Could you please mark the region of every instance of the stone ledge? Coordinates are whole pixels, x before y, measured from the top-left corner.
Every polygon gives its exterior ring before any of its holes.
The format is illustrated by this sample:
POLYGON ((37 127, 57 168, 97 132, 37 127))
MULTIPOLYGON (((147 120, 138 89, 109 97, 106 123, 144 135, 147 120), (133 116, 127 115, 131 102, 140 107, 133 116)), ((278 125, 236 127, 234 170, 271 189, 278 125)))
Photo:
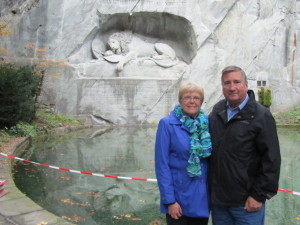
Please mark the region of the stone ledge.
MULTIPOLYGON (((1 159, 2 165, 0 171, 4 179, 6 179, 9 181, 3 187, 10 192, 4 196, 0 198, 0 202, 1 206, 0 211, 0 222, 5 222, 5 224, 26 225, 38 224, 42 222, 46 223, 49 225, 71 225, 73 224, 45 210, 21 192, 15 185, 12 174, 12 167, 13 161, 5 159, 1 159)), ((13 144, 9 145, 9 147, 5 149, 5 153, 11 155, 18 156, 22 152, 26 151, 30 147, 31 143, 31 138, 27 137, 20 138, 14 139, 13 144)))

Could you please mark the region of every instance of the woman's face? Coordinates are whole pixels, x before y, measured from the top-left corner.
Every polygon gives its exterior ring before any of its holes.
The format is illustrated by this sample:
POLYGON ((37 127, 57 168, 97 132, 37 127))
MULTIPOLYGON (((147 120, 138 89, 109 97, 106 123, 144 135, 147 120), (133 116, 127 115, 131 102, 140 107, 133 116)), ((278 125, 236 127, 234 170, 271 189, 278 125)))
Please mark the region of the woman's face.
POLYGON ((180 102, 181 107, 182 107, 185 114, 191 117, 196 117, 198 114, 198 112, 202 104, 201 100, 201 96, 198 92, 194 91, 195 92, 185 92, 182 96, 180 102))

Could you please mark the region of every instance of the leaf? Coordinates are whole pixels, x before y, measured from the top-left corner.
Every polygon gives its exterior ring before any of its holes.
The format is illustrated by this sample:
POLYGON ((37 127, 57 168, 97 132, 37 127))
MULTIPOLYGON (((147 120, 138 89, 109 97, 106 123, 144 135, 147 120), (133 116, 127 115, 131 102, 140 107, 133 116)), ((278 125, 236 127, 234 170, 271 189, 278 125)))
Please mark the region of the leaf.
POLYGON ((131 214, 125 214, 124 217, 129 218, 133 217, 132 216, 131 214))
POLYGON ((300 220, 300 215, 296 216, 298 217, 294 217, 294 219, 299 220, 300 220))
POLYGON ((43 221, 37 224, 38 225, 47 225, 48 223, 49 222, 45 222, 43 221))
POLYGON ((158 220, 153 220, 155 221, 151 221, 150 224, 151 225, 162 225, 162 222, 158 220))
POLYGON ((135 221, 138 220, 142 220, 139 218, 132 218, 130 219, 135 221))
POLYGON ((89 203, 87 202, 83 202, 81 203, 75 202, 69 199, 62 199, 61 202, 71 205, 73 205, 85 207, 89 205, 89 203))
POLYGON ((113 216, 113 218, 117 220, 121 220, 122 218, 123 217, 113 216))
POLYGON ((75 215, 69 215, 67 216, 62 216, 62 218, 70 221, 77 222, 84 222, 85 220, 85 219, 75 215))
POLYGON ((60 176, 59 178, 58 176, 59 179, 68 181, 71 180, 71 177, 60 176))
POLYGON ((83 192, 78 192, 76 193, 77 195, 90 196, 94 198, 100 198, 101 196, 102 195, 95 192, 87 192, 81 193, 83 192))

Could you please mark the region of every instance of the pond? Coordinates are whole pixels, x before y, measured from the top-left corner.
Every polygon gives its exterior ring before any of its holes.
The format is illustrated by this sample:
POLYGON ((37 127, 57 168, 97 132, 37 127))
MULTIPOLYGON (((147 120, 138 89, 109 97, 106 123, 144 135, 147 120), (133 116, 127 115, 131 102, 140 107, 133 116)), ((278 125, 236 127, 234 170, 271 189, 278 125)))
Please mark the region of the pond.
MULTIPOLYGON (((43 166, 17 160, 14 169, 14 177, 17 187, 29 197, 44 208, 60 217, 81 225, 92 225, 96 224, 109 225, 156 224, 160 221, 165 224, 164 216, 159 211, 159 192, 156 183, 150 180, 155 179, 154 164, 154 146, 156 127, 147 127, 133 126, 129 127, 105 128, 99 129, 95 128, 82 130, 65 135, 47 137, 34 141, 31 149, 19 157, 45 165, 43 166), (48 165, 72 170, 61 170, 49 168, 48 165), (98 176, 99 174, 117 176, 116 178, 110 178, 98 176), (132 178, 147 178, 146 181, 135 180, 132 178), (80 174, 79 172, 93 173, 93 175, 80 174)), ((299 160, 300 128, 278 128, 282 157, 282 163, 280 181, 280 188, 293 191, 300 191, 300 165, 299 160)), ((279 191, 277 195, 267 202, 267 208, 266 225, 300 225, 300 196, 279 191)))

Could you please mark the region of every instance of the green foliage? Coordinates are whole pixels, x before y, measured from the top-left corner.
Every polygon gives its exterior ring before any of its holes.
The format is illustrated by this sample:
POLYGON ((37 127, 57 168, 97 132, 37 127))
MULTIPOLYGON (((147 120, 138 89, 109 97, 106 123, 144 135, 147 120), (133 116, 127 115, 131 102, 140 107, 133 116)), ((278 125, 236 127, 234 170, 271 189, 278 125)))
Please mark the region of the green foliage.
POLYGON ((36 115, 34 123, 38 124, 39 127, 42 126, 49 128, 54 128, 62 126, 80 126, 81 124, 78 120, 72 117, 65 116, 63 115, 59 115, 49 112, 44 111, 40 109, 38 109, 36 113, 36 115))
POLYGON ((18 136, 22 137, 25 136, 29 136, 33 137, 37 136, 37 130, 34 126, 27 123, 19 122, 19 123, 9 129, 8 133, 14 136, 18 136))
POLYGON ((7 130, 0 130, 0 147, 5 143, 9 141, 11 137, 9 133, 8 134, 7 130))
POLYGON ((29 123, 20 122, 13 126, 9 129, 7 128, 0 130, 0 148, 3 143, 7 142, 10 138, 14 137, 27 136, 35 137, 39 135, 42 135, 45 131, 47 132, 52 129, 55 128, 65 126, 63 127, 74 126, 81 126, 81 124, 76 118, 61 115, 57 115, 50 112, 46 112, 41 109, 38 109, 35 116, 34 120, 29 124, 29 123))
POLYGON ((262 87, 258 92, 259 102, 263 105, 267 107, 270 107, 272 103, 271 91, 270 88, 264 87, 262 87))
POLYGON ((297 108, 290 111, 285 112, 275 113, 273 115, 277 124, 284 125, 292 125, 290 124, 299 125, 300 123, 300 108, 297 108))
POLYGON ((19 121, 26 122, 30 122, 34 116, 35 110, 35 105, 36 97, 40 90, 40 86, 42 77, 37 74, 32 67, 28 66, 16 66, 12 64, 6 63, 2 63, 0 66, 0 129, 5 127, 9 128, 16 125, 19 121))

